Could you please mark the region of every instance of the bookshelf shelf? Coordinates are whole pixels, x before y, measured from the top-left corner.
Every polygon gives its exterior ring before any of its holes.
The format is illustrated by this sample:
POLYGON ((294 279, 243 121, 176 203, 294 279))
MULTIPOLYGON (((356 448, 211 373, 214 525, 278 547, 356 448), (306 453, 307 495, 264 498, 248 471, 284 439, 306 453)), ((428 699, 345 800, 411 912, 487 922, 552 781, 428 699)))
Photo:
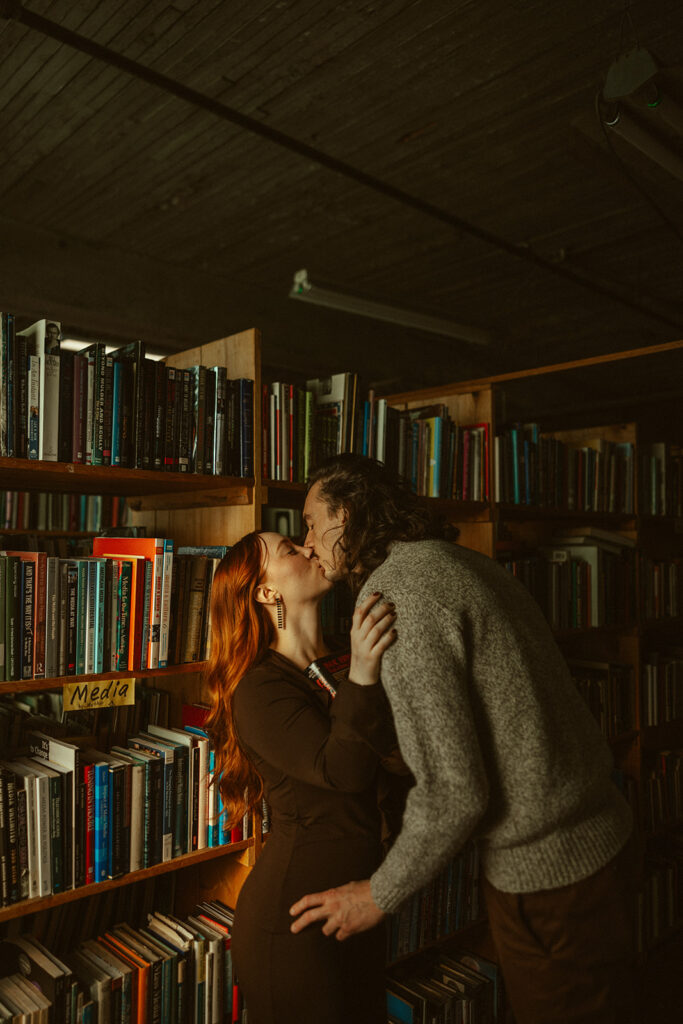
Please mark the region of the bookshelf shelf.
POLYGON ((496 504, 499 519, 521 519, 533 522, 550 520, 569 521, 573 524, 584 523, 588 525, 603 525, 607 528, 617 529, 634 529, 637 519, 636 515, 626 514, 585 511, 573 511, 549 508, 535 505, 529 505, 503 504, 496 504))
POLYGON ((129 499, 129 505, 136 510, 183 508, 251 504, 254 482, 253 478, 240 478, 143 470, 9 458, 0 458, 0 477, 6 490, 88 494, 125 495, 129 499))
POLYGON ((492 505, 488 502, 462 501, 453 499, 430 497, 421 497, 420 500, 428 507, 436 513, 454 520, 465 520, 475 522, 490 522, 492 518, 492 505))
POLYGON ((265 480, 262 485, 261 500, 262 504, 276 507, 293 508, 298 509, 302 507, 306 491, 305 483, 265 480))
POLYGON ((464 942, 474 936, 479 936, 485 931, 487 924, 487 917, 481 917, 460 928, 456 931, 424 943, 418 950, 401 955, 390 961, 386 967, 390 969, 400 964, 414 959, 421 954, 444 947, 448 942, 454 940, 464 942))
POLYGON ((168 861, 115 878, 65 891, 61 893, 22 901, 0 909, 0 923, 82 899, 159 875, 189 867, 229 854, 233 854, 253 846, 255 840, 247 839, 237 843, 214 847, 183 855, 168 861))
POLYGON ((8 681, 0 683, 0 694, 7 693, 38 691, 61 688, 64 684, 97 681, 103 681, 134 678, 139 679, 162 678, 180 675, 201 673, 206 666, 206 662, 197 662, 169 666, 158 669, 112 672, 97 674, 73 675, 58 677, 8 681))
POLYGON ((99 535, 98 531, 73 531, 51 530, 27 527, 29 528, 0 528, 0 536, 38 536, 42 538, 66 538, 87 539, 95 537, 99 535))

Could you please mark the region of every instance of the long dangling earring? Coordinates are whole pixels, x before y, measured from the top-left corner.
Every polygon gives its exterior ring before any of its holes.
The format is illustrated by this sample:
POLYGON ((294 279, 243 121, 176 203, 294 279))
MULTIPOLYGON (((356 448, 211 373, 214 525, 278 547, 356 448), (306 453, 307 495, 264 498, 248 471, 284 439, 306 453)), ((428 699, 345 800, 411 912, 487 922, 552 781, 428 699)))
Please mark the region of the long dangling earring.
POLYGON ((284 608, 281 597, 276 597, 277 619, 277 629, 285 629, 285 623, 284 608))

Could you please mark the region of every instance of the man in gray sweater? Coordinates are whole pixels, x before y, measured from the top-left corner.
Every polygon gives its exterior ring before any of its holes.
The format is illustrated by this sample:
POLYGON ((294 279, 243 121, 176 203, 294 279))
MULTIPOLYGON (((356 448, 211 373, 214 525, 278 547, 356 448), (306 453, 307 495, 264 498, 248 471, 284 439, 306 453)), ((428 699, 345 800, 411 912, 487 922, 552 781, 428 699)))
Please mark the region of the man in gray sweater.
POLYGON ((490 926, 518 1024, 625 1021, 634 1008, 630 964, 632 942, 628 890, 633 872, 631 811, 611 780, 612 756, 594 720, 580 696, 540 609, 522 585, 492 560, 440 538, 406 487, 378 462, 346 454, 328 461, 314 476, 305 503, 306 540, 331 578, 348 578, 359 597, 357 613, 370 627, 394 603, 398 638, 382 657, 382 681, 390 703, 401 751, 416 780, 406 802, 401 832, 373 878, 302 898, 292 909, 294 932, 315 921, 324 921, 323 931, 341 940, 378 922, 424 884, 472 837, 478 842, 490 926))

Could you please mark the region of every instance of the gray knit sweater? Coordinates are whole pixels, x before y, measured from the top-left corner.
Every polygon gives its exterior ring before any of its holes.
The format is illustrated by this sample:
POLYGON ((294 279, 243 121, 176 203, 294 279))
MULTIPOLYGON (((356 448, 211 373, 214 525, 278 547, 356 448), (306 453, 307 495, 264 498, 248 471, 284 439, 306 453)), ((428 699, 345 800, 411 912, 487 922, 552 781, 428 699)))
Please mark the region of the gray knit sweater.
POLYGON ((382 680, 392 708, 401 751, 417 782, 408 797, 401 834, 370 882, 374 900, 388 913, 430 879, 472 836, 478 840, 483 870, 494 887, 511 893, 563 887, 597 871, 621 849, 633 828, 630 809, 610 779, 612 760, 609 748, 575 686, 541 611, 523 586, 492 559, 444 541, 394 542, 386 560, 368 579, 358 600, 377 590, 396 604, 398 638, 382 658, 382 680))

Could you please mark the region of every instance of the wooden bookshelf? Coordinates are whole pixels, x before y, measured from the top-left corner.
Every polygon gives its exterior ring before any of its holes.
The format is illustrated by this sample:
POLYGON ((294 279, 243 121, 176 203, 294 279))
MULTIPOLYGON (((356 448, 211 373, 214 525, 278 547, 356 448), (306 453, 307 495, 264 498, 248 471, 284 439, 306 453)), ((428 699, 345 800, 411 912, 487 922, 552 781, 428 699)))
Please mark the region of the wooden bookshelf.
POLYGON ((237 843, 208 848, 183 855, 174 859, 132 872, 119 877, 66 890, 60 893, 21 901, 0 909, 0 924, 44 910, 53 908, 118 888, 173 871, 191 868, 230 854, 235 854, 253 847, 255 841, 251 838, 237 843))
POLYGON ((149 679, 158 678, 162 679, 176 676, 201 673, 206 665, 205 661, 168 666, 163 668, 144 670, 125 670, 95 674, 72 675, 58 677, 8 681, 0 683, 0 693, 26 692, 59 689, 68 684, 121 679, 149 679))
POLYGON ((0 458, 0 477, 5 489, 38 492, 82 493, 119 496, 124 494, 133 510, 178 509, 201 507, 247 505, 253 502, 254 479, 250 479, 126 469, 108 466, 89 466, 73 463, 48 462, 35 460, 0 458))
MULTIPOLYGON (((21 459, 0 458, 0 486, 7 490, 54 493, 125 496, 135 525, 145 525, 149 536, 171 537, 177 546, 235 543, 243 534, 260 526, 261 508, 260 479, 126 469, 21 459)), ((14 920, 174 871, 183 871, 182 898, 188 911, 203 897, 224 898, 233 905, 241 883, 261 848, 260 819, 254 819, 254 836, 238 843, 201 850, 116 878, 41 898, 22 901, 0 909, 0 926, 14 920)), ((206 699, 202 677, 204 661, 142 671, 121 671, 85 675, 0 682, 0 694, 17 694, 60 689, 64 684, 130 678, 162 682, 171 694, 170 717, 172 724, 180 724, 181 704, 206 699)), ((225 365, 231 378, 245 377, 254 380, 255 397, 260 393, 260 333, 250 330, 168 357, 168 363, 179 367, 225 365)), ((98 535, 90 532, 20 530, 0 532, 0 537, 21 534, 86 537, 98 535)), ((255 440, 258 444, 258 401, 254 403, 255 440)))

